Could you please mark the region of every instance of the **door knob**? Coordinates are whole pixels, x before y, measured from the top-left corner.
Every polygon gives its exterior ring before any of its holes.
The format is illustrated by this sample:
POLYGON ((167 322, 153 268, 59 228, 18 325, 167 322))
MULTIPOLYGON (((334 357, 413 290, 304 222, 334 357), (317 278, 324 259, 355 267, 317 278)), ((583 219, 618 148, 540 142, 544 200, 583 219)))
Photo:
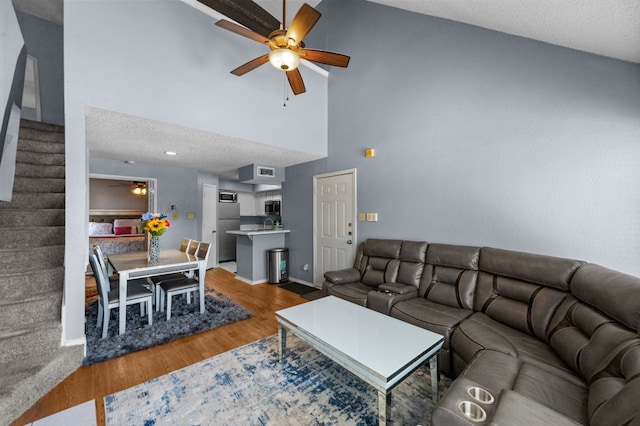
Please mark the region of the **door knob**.
POLYGON ((352 240, 347 240, 347 244, 352 244, 352 240))

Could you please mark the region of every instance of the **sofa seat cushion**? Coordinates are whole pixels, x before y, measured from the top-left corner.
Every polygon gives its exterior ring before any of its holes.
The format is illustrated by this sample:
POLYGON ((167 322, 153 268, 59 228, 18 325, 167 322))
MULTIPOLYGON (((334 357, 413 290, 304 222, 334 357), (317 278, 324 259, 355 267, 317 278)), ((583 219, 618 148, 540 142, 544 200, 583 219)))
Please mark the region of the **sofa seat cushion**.
POLYGON ((396 318, 445 336, 443 348, 450 348, 449 342, 451 334, 457 325, 463 320, 474 313, 470 310, 454 308, 444 305, 439 304, 423 298, 416 297, 412 299, 399 302, 393 305, 390 315, 396 318))
POLYGON ((360 282, 353 283, 349 283, 340 285, 334 285, 327 288, 327 295, 332 295, 362 306, 367 306, 367 299, 369 291, 371 291, 371 287, 360 282))
POLYGON ((484 349, 489 349, 504 353, 535 365, 545 366, 550 365, 562 370, 571 371, 568 366, 564 363, 546 343, 530 335, 514 329, 495 320, 482 313, 477 312, 461 322, 452 334, 450 344, 453 351, 468 364, 478 352, 484 349))
MULTIPOLYGON (((507 354, 491 350, 481 350, 460 376, 454 382, 434 413, 434 419, 438 419, 433 424, 450 424, 445 422, 461 414, 457 410, 457 406, 460 401, 471 400, 467 392, 469 387, 478 386, 490 392, 495 398, 495 404, 479 404, 484 408, 487 415, 487 423, 496 424, 511 424, 520 416, 504 417, 506 413, 516 413, 522 404, 538 407, 538 411, 548 423, 529 423, 531 424, 588 424, 587 415, 587 385, 582 379, 569 372, 552 367, 542 368, 507 354)), ((522 416, 530 415, 523 411, 522 416)), ((535 415, 530 421, 536 420, 535 415)))

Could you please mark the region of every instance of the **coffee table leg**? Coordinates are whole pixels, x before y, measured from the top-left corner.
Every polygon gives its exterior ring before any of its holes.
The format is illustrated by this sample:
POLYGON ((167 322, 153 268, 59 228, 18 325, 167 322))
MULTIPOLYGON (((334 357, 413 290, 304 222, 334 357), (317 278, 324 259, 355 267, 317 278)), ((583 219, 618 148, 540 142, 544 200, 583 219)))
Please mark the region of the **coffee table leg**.
POLYGON ((280 363, 283 364, 285 363, 286 353, 286 330, 283 326, 279 326, 279 347, 280 363))
POLYGON ((390 392, 387 392, 380 390, 379 389, 378 393, 379 416, 379 420, 378 425, 383 426, 387 424, 388 412, 388 408, 390 404, 391 395, 390 392))
POLYGON ((429 359, 431 383, 432 401, 437 403, 439 399, 438 388, 438 368, 437 353, 429 359))

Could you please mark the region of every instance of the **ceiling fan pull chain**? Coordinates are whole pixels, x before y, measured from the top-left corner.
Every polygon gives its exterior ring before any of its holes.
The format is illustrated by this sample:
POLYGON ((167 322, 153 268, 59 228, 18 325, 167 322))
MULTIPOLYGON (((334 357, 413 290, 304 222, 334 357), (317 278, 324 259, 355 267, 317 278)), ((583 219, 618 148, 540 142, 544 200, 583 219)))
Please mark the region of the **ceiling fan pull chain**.
POLYGON ((289 98, 287 92, 287 81, 286 74, 285 72, 283 79, 283 99, 284 97, 283 107, 286 107, 289 100, 289 98))

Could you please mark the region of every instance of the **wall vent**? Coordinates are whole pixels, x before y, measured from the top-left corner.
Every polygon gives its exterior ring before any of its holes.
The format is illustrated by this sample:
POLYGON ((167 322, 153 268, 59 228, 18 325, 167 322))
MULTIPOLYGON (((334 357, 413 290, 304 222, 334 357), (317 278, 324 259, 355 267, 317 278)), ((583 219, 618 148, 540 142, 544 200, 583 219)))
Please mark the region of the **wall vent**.
POLYGON ((257 176, 261 177, 265 177, 274 178, 275 176, 275 168, 265 167, 261 166, 257 166, 257 176))

